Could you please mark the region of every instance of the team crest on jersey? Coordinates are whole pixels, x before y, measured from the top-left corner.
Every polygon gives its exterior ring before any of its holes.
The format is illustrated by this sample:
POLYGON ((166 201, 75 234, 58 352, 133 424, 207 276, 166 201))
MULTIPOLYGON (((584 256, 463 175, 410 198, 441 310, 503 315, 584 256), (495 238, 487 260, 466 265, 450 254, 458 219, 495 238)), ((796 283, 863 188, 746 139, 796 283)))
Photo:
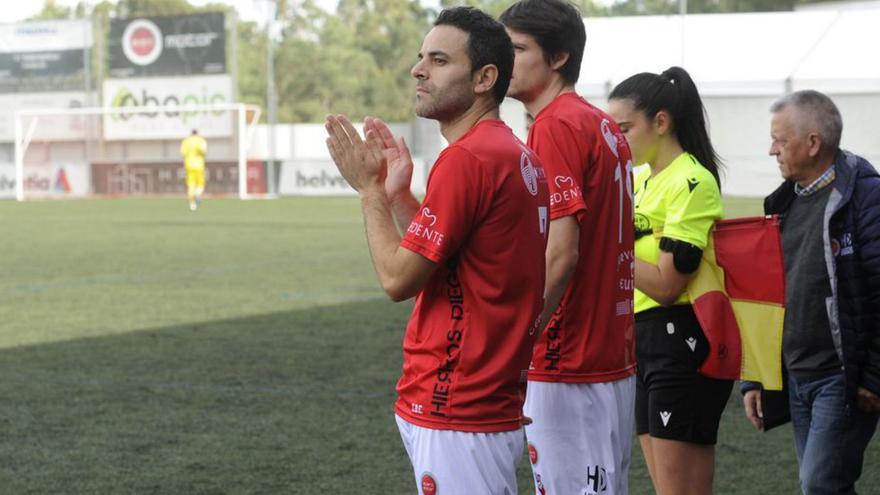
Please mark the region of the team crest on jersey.
POLYGON ((528 190, 531 195, 537 196, 538 192, 538 172, 534 166, 527 152, 523 151, 521 155, 521 161, 520 166, 523 179, 528 190))
POLYGON ((614 156, 619 158, 618 145, 619 142, 617 137, 610 127, 610 123, 607 119, 603 119, 600 125, 601 132, 604 138, 606 143, 614 155, 614 156))
POLYGON ((428 472, 424 472, 421 478, 421 490, 423 495, 437 495, 439 492, 437 484, 432 474, 428 472))
POLYGON ((634 223, 636 234, 636 239, 648 234, 652 233, 652 225, 650 219, 646 215, 639 213, 634 213, 634 223))

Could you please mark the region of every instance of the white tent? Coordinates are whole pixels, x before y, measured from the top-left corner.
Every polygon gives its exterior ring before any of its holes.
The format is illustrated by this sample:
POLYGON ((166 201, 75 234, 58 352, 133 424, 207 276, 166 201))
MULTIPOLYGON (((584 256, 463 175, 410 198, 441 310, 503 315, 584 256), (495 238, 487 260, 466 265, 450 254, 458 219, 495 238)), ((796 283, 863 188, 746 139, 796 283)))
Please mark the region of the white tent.
MULTIPOLYGON (((728 167, 723 184, 725 194, 735 196, 761 196, 770 192, 780 181, 775 161, 765 153, 769 145, 769 106, 777 98, 790 91, 809 88, 824 92, 833 98, 842 112, 844 121, 843 147, 864 156, 880 167, 880 141, 873 129, 874 113, 880 109, 880 38, 875 29, 880 23, 880 10, 803 12, 586 18, 587 45, 577 90, 595 104, 604 108, 608 92, 620 81, 638 72, 660 72, 673 65, 680 65, 689 71, 700 89, 708 112, 713 142, 728 167)), ((521 133, 523 125, 520 108, 508 102, 503 114, 521 133)))

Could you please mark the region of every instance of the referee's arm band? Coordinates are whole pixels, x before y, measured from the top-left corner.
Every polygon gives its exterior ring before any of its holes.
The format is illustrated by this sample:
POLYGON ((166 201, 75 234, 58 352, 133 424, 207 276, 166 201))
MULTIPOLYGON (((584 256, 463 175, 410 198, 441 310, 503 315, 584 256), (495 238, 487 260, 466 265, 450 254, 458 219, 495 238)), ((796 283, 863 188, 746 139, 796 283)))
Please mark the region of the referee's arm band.
POLYGON ((661 237, 659 245, 661 251, 672 253, 674 265, 677 271, 684 274, 689 274, 693 273, 698 269, 702 255, 703 250, 689 243, 665 237, 661 237))

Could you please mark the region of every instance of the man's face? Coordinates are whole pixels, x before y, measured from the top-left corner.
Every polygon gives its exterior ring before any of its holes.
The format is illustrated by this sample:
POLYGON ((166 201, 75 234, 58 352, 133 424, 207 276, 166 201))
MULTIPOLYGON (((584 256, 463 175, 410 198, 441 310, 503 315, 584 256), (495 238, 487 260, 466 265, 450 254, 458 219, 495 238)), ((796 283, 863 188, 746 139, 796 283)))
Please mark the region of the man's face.
POLYGON ((469 34, 455 27, 446 25, 435 26, 426 36, 419 53, 419 60, 411 70, 412 76, 417 80, 415 110, 417 116, 443 121, 452 120, 466 111, 475 102, 474 83, 470 59, 468 53, 467 46, 469 34))
POLYGON ((813 157, 811 157, 810 148, 809 133, 801 132, 796 123, 797 111, 793 106, 788 106, 772 115, 771 124, 771 143, 769 154, 776 157, 781 175, 784 179, 799 182, 806 180, 810 177, 810 173, 815 167, 813 157))
POLYGON ((507 32, 511 39, 514 49, 515 57, 513 73, 507 96, 526 102, 532 101, 539 96, 551 81, 554 72, 545 58, 542 50, 533 36, 507 28, 507 32))

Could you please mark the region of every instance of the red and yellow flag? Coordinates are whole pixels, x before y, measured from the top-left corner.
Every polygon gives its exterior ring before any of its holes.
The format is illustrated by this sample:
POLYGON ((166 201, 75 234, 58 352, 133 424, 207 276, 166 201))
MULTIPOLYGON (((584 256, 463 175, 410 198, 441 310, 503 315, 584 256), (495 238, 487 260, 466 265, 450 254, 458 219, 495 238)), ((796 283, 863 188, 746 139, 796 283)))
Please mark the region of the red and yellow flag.
POLYGON ((694 310, 710 345, 710 354, 700 369, 701 374, 715 378, 736 379, 760 382, 766 390, 781 390, 783 385, 781 356, 785 295, 785 278, 778 218, 774 216, 722 220, 717 222, 704 252, 700 267, 687 288, 694 310))

